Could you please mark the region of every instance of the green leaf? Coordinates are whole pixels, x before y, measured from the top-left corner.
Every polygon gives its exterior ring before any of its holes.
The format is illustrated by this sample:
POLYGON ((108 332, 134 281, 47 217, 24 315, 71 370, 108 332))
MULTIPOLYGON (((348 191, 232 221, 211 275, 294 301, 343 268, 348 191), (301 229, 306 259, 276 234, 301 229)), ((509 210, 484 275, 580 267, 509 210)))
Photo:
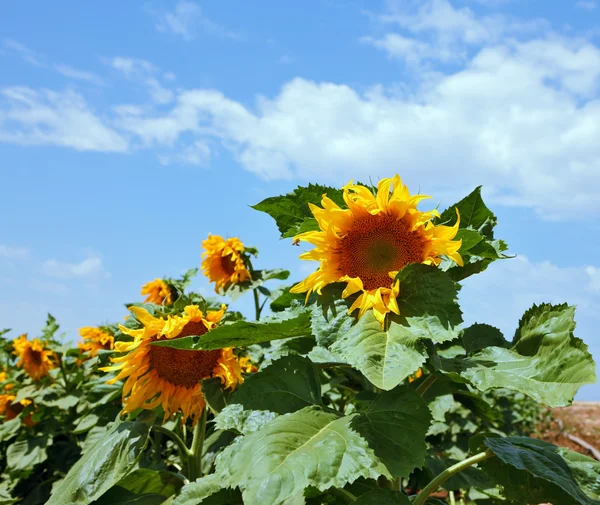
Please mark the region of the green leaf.
POLYGON ((122 479, 114 486, 105 493, 97 500, 93 502, 93 505, 151 505, 163 503, 165 499, 176 493, 183 485, 183 480, 174 473, 163 471, 157 471, 144 468, 141 468, 136 470, 122 479))
POLYGON ((508 347, 509 343, 505 339, 500 330, 492 326, 485 324, 474 324, 464 330, 461 336, 462 342, 465 349, 468 354, 472 354, 490 347, 508 347))
POLYGON ((336 341, 339 336, 345 334, 352 326, 356 322, 356 318, 348 314, 348 304, 343 300, 337 300, 328 306, 315 304, 312 310, 312 333, 315 337, 317 344, 324 347, 328 347, 336 341))
POLYGON ((411 389, 404 387, 400 387, 393 390, 378 394, 368 407, 367 411, 353 418, 351 425, 356 431, 366 439, 378 458, 384 463, 393 477, 408 477, 415 468, 423 467, 426 450, 425 438, 431 421, 431 415, 427 406, 421 397, 411 389))
POLYGON ((239 491, 230 489, 223 489, 222 481, 217 474, 211 474, 188 484, 184 486, 179 496, 173 501, 173 505, 243 505, 239 491))
POLYGON ((274 419, 277 415, 276 413, 263 410, 245 410, 242 404, 232 404, 223 409, 214 419, 216 429, 232 431, 245 435, 259 430, 264 425, 274 419))
POLYGON ((387 489, 376 489, 360 496, 357 500, 353 502, 353 505, 410 505, 410 501, 406 496, 399 492, 394 492, 387 489))
POLYGON ((84 433, 92 428, 97 425, 99 418, 96 414, 91 413, 79 419, 74 428, 73 431, 74 434, 79 434, 84 433))
POLYGON ((17 417, 17 418, 7 421, 0 423, 0 442, 4 442, 12 438, 18 433, 21 426, 21 419, 17 417))
POLYGON ((565 304, 556 306, 544 304, 530 308, 522 318, 511 348, 489 347, 474 355, 469 359, 460 362, 461 375, 482 391, 502 387, 521 392, 540 402, 552 407, 566 406, 571 403, 578 389, 585 384, 594 383, 596 379, 595 363, 585 344, 572 334, 575 327, 574 316, 574 308, 565 304))
MULTIPOLYGON (((445 482, 441 487, 449 491, 474 488, 485 489, 494 487, 494 482, 480 469, 473 467, 469 467, 459 472, 445 482)), ((426 467, 431 473, 431 478, 435 477, 454 464, 459 462, 454 459, 442 459, 437 457, 435 458, 428 458, 426 462, 426 467)))
POLYGON ((457 326, 462 322, 462 313, 457 303, 458 285, 444 272, 438 268, 422 264, 410 264, 405 267, 397 274, 396 279, 400 281, 400 292, 398 301, 401 317, 416 316, 436 316, 444 327, 457 326))
POLYGON ((600 500, 600 462, 596 460, 565 448, 559 447, 557 451, 570 469, 574 478, 584 493, 589 497, 593 499, 600 500))
POLYGON ((489 459, 482 463, 482 467, 487 474, 504 488, 504 493, 507 498, 519 504, 527 505, 533 503, 542 503, 551 501, 553 505, 599 505, 598 501, 590 498, 581 490, 571 470, 559 453, 557 447, 544 441, 523 437, 508 437, 504 438, 486 438, 484 444, 498 457, 489 459))
POLYGON ((260 289, 265 281, 276 279, 281 280, 285 280, 289 277, 290 273, 288 270, 280 269, 274 269, 270 270, 256 270, 252 272, 252 279, 244 282, 232 284, 223 292, 233 300, 237 300, 245 291, 256 288, 260 289))
POLYGON ((220 326, 201 336, 190 336, 177 339, 162 340, 153 342, 152 345, 156 345, 189 350, 207 350, 220 349, 226 347, 243 347, 253 344, 286 338, 310 336, 310 311, 302 307, 295 307, 273 316, 267 317, 258 322, 240 321, 220 326))
POLYGON ((281 505, 287 500, 301 495, 306 488, 311 486, 323 491, 331 487, 341 487, 359 477, 376 478, 380 475, 390 476, 386 468, 378 459, 363 438, 351 428, 352 416, 340 417, 336 414, 324 412, 317 407, 308 407, 299 411, 277 417, 258 431, 238 439, 217 457, 216 468, 223 487, 241 487, 244 505, 281 505))
POLYGON ((46 505, 86 505, 103 494, 115 484, 135 466, 147 444, 149 434, 156 415, 151 411, 143 411, 135 421, 115 423, 97 443, 82 456, 59 484, 54 487, 52 494, 46 505))
POLYGON ((295 355, 289 355, 281 358, 259 372, 250 376, 239 387, 231 397, 230 402, 242 404, 247 410, 264 410, 282 414, 293 412, 308 406, 321 404, 321 390, 318 372, 314 365, 309 359, 295 355))
POLYGON ((215 377, 207 379, 201 381, 201 387, 203 396, 210 409, 215 413, 219 413, 228 405, 231 392, 229 389, 224 388, 220 378, 218 377, 215 377))
POLYGON ((286 286, 286 287, 275 290, 272 291, 272 300, 270 306, 271 311, 276 312, 280 312, 288 308, 296 302, 304 302, 305 298, 305 294, 299 293, 290 293, 291 286, 286 286))
POLYGON ((281 238, 289 238, 301 232, 315 230, 319 229, 318 226, 308 205, 310 203, 320 206, 323 195, 326 195, 339 205, 344 205, 342 194, 342 190, 325 186, 311 184, 307 187, 298 187, 292 192, 285 195, 268 198, 251 207, 268 214, 275 220, 281 234, 281 238))
POLYGON ((384 331, 372 311, 368 311, 358 322, 346 332, 340 335, 337 341, 330 347, 330 351, 341 360, 350 364, 359 370, 376 386, 385 390, 391 390, 416 371, 427 360, 427 354, 422 341, 422 335, 414 333, 411 328, 392 322, 388 330, 384 331))
POLYGON ((456 209, 460 211, 460 228, 465 228, 478 231, 484 236, 493 240, 492 230, 497 223, 497 218, 484 203, 481 194, 481 186, 479 186, 467 196, 454 205, 452 205, 441 213, 440 218, 436 220, 436 224, 444 224, 448 226, 453 226, 456 222, 457 218, 456 209))
POLYGON ((47 458, 46 448, 51 444, 51 438, 47 435, 43 435, 35 438, 29 438, 16 441, 7 448, 6 455, 7 467, 11 472, 32 470, 34 466, 45 461, 47 458))

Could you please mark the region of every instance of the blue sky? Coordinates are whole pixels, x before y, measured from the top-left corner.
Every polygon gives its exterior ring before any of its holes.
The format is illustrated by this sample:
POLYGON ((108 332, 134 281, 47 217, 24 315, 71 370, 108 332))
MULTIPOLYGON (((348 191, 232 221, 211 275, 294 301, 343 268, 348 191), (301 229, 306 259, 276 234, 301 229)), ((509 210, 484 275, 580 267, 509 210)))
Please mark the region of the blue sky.
MULTIPOLYGON (((482 183, 486 200, 499 217, 498 236, 507 240, 516 259, 501 262, 466 282, 460 296, 466 320, 495 323, 511 338, 520 315, 534 302, 567 302, 577 305, 578 332, 599 361, 600 243, 600 6, 593 1, 529 0, 314 1, 296 2, 33 2, 24 0, 0 5, 0 288, 0 326, 35 335, 50 311, 73 340, 79 327, 122 319, 124 302, 139 300, 140 285, 158 276, 175 276, 200 263, 200 242, 210 233, 238 237, 261 250, 258 267, 288 267, 297 280, 314 268, 297 260, 298 249, 280 240, 271 219, 247 206, 309 181, 340 186, 352 178, 376 180, 398 172, 413 190, 432 195, 432 204, 449 205, 482 183)), ((600 400, 600 386, 584 387, 578 398, 600 400)), ((199 277, 193 286, 208 295, 211 287, 199 277)), ((236 304, 250 316, 250 299, 236 304)))

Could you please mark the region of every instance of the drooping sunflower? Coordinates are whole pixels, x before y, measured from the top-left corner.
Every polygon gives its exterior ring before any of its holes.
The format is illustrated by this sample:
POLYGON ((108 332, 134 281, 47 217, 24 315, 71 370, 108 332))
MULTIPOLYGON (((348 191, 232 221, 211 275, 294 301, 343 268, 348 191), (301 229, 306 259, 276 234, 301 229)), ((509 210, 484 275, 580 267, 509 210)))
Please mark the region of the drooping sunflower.
POLYGON ((79 333, 83 340, 78 343, 78 347, 82 353, 87 353, 89 358, 96 356, 100 350, 112 350, 114 343, 114 337, 109 333, 97 327, 83 327, 79 329, 79 333))
POLYGON ((141 293, 143 295, 147 295, 145 302, 160 305, 170 305, 173 301, 172 290, 168 283, 158 277, 154 280, 149 282, 142 286, 141 293))
POLYGON ((343 188, 343 198, 347 208, 341 208, 324 194, 321 203, 323 208, 308 204, 321 230, 302 233, 295 237, 294 241, 304 241, 314 244, 315 248, 301 255, 300 259, 320 261, 320 268, 291 289, 292 293, 307 293, 307 298, 313 290, 321 295, 321 289, 330 283, 341 282, 347 283, 342 295, 345 299, 356 293, 360 293, 348 312, 359 309, 359 319, 370 308, 382 325, 388 312, 399 314, 397 299, 400 287, 394 279, 400 269, 411 263, 439 265, 442 254, 462 266, 462 259, 458 252, 463 241, 454 239, 459 227, 459 218, 454 226, 434 225, 432 219, 440 216, 436 210, 422 212, 416 209, 419 202, 428 197, 424 195, 411 195, 399 176, 380 180, 376 195, 366 186, 349 183, 343 188))
MULTIPOLYGON (((11 394, 0 394, 0 416, 4 416, 4 420, 7 421, 14 419, 28 406, 32 404, 32 400, 25 398, 16 403, 12 403, 16 400, 16 396, 11 394)), ((35 423, 32 419, 32 414, 31 412, 23 418, 23 423, 31 428, 35 423)))
POLYGON ((18 356, 17 366, 22 367, 33 380, 38 380, 43 377, 48 375, 49 371, 56 367, 56 356, 54 352, 45 348, 43 344, 39 339, 27 340, 27 335, 25 333, 13 341, 14 350, 13 354, 18 356))
POLYGON ((203 273, 208 277, 211 282, 216 282, 215 290, 218 294, 222 290, 232 284, 237 284, 251 279, 251 275, 244 260, 244 254, 245 248, 242 242, 237 238, 232 238, 224 239, 220 236, 210 235, 207 239, 202 242, 202 246, 205 250, 202 254, 203 259, 202 264, 203 273))
POLYGON ((141 307, 134 307, 130 309, 144 327, 140 329, 131 329, 121 326, 122 332, 133 337, 133 342, 116 342, 114 351, 127 354, 111 359, 114 365, 102 368, 103 371, 119 371, 118 375, 108 383, 113 383, 121 379, 127 378, 123 388, 124 413, 130 412, 138 408, 151 409, 161 406, 165 413, 164 421, 177 412, 183 411, 183 421, 191 417, 195 424, 205 405, 199 381, 211 377, 219 377, 226 388, 232 388, 243 382, 242 369, 238 359, 230 348, 204 351, 178 349, 149 345, 154 341, 166 339, 174 339, 192 335, 200 336, 213 329, 222 318, 225 310, 225 306, 219 311, 209 311, 204 315, 197 305, 190 305, 184 308, 184 314, 171 316, 166 319, 154 317, 141 307))

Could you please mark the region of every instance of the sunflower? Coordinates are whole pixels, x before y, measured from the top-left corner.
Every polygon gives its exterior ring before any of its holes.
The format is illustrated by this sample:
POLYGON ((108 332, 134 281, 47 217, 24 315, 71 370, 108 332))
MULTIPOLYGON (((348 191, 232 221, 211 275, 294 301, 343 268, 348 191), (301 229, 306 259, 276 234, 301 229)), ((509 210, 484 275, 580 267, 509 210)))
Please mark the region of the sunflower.
POLYGON ((32 379, 37 380, 48 375, 49 371, 56 367, 56 355, 50 350, 45 349, 42 342, 38 338, 31 341, 26 340, 28 335, 24 334, 13 341, 14 350, 13 354, 17 355, 19 359, 17 363, 17 367, 22 367, 32 379))
MULTIPOLYGON (((16 396, 11 394, 0 394, 0 416, 3 415, 6 422, 16 418, 24 409, 26 407, 32 404, 32 400, 28 399, 22 399, 16 403, 12 403, 16 400, 16 396)), ((23 423, 31 428, 35 423, 32 419, 32 414, 31 412, 23 418, 23 423)))
POLYGON ((78 347, 82 353, 87 353, 88 357, 93 357, 97 355, 99 350, 113 350, 114 340, 112 335, 96 327, 83 327, 79 329, 79 333, 83 340, 84 341, 78 343, 78 347))
POLYGON ((216 283, 215 290, 218 294, 221 289, 227 288, 230 284, 237 284, 251 279, 251 275, 246 265, 244 254, 245 248, 242 242, 237 238, 224 239, 220 236, 210 235, 207 239, 202 242, 202 246, 205 250, 202 254, 203 259, 202 264, 203 273, 208 277, 210 281, 216 283))
POLYGON ((242 369, 238 360, 231 348, 204 351, 198 350, 185 350, 149 345, 157 340, 174 339, 192 335, 200 336, 213 329, 223 316, 225 309, 223 304, 221 311, 208 311, 205 316, 196 305, 188 305, 181 315, 168 316, 167 319, 156 318, 140 307, 129 308, 144 327, 140 329, 130 329, 120 325, 121 332, 133 337, 133 341, 115 343, 115 350, 125 355, 111 359, 114 365, 102 368, 103 371, 119 371, 118 375, 107 382, 112 383, 128 377, 123 389, 124 413, 130 412, 138 408, 151 409, 161 406, 165 413, 164 421, 179 411, 183 411, 183 421, 190 417, 195 422, 205 406, 199 380, 218 376, 226 388, 232 388, 243 382, 242 369))
POLYGON ((295 237, 294 241, 304 241, 314 244, 315 248, 301 255, 300 259, 320 261, 320 268, 291 289, 292 293, 307 293, 307 297, 314 291, 320 294, 323 287, 331 283, 340 282, 347 283, 342 295, 344 299, 356 293, 360 293, 348 312, 359 309, 359 318, 371 308, 379 322, 383 324, 386 314, 390 312, 400 314, 397 302, 400 286, 394 279, 399 270, 412 262, 439 266, 442 254, 462 266, 462 258, 458 252, 462 244, 461 240, 454 241, 459 225, 459 218, 454 226, 433 225, 432 219, 440 216, 436 210, 424 212, 417 210, 417 204, 428 196, 411 194, 398 175, 379 181, 376 196, 368 187, 348 183, 343 189, 343 198, 348 208, 341 208, 324 194, 320 207, 308 204, 321 230, 302 233, 295 237))
POLYGON ((157 277, 155 280, 149 282, 142 286, 141 293, 143 295, 147 295, 145 302, 160 305, 169 305, 173 303, 171 286, 163 280, 157 277))

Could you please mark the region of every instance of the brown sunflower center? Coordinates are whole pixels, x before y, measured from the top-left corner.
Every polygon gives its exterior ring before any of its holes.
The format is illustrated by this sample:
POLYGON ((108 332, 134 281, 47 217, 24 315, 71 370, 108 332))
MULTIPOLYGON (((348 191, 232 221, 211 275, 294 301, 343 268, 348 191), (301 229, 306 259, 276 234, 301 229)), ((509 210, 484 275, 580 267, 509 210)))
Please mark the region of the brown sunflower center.
POLYGON ((231 275, 236 272, 235 271, 235 262, 233 259, 233 255, 229 254, 230 255, 222 256, 221 259, 221 265, 223 269, 223 270, 227 275, 231 275))
MULTIPOLYGON (((168 347, 150 346, 150 366, 157 371, 159 376, 175 385, 190 388, 196 385, 199 380, 210 377, 216 365, 221 354, 221 350, 201 351, 181 350, 168 347)), ((192 335, 203 335, 208 331, 202 322, 188 322, 176 339, 192 335)))
POLYGON ((35 365, 39 367, 42 363, 42 352, 36 350, 30 349, 28 355, 28 361, 29 361, 35 365))
POLYGON ((405 222, 389 215, 383 214, 378 214, 357 219, 348 233, 341 241, 340 250, 340 269, 343 275, 360 278, 366 291, 380 287, 389 287, 391 283, 389 272, 398 270, 411 263, 420 263, 423 258, 424 245, 420 234, 411 230, 405 222))

